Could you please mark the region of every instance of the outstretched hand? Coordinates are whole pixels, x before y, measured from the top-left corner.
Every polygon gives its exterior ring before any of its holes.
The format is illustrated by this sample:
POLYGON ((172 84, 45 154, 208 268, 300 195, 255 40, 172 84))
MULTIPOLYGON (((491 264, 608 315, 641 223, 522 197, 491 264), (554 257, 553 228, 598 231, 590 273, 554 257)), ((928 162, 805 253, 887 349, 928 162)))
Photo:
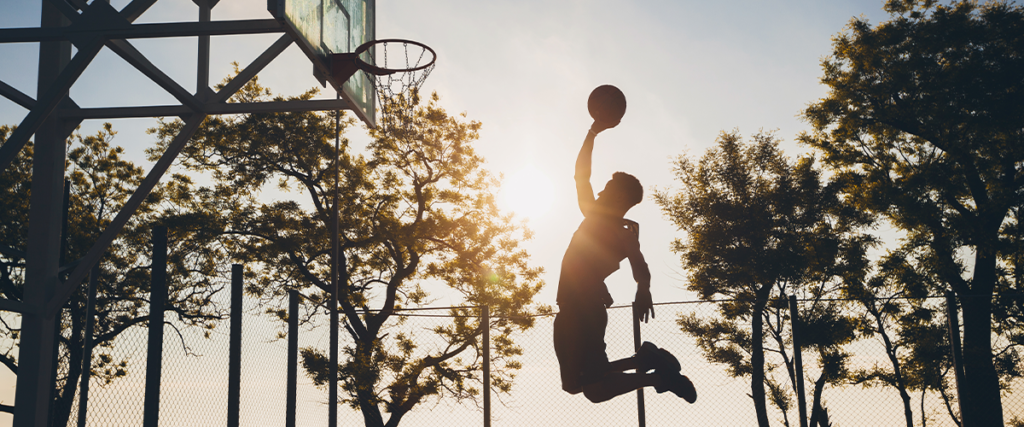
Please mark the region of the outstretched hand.
POLYGON ((605 121, 599 121, 595 120, 590 129, 595 135, 603 131, 614 127, 618 125, 620 121, 609 122, 605 121))
POLYGON ((654 312, 652 296, 649 289, 638 289, 634 301, 634 315, 641 321, 647 323, 649 319, 655 317, 655 312, 654 312))

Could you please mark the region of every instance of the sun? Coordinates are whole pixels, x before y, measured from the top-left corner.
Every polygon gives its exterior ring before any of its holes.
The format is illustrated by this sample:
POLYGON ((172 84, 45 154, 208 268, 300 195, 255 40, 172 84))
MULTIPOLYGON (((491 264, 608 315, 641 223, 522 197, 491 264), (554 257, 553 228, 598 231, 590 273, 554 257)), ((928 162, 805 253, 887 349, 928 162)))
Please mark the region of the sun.
POLYGON ((499 205, 503 210, 514 212, 517 216, 535 220, 541 218, 549 211, 554 200, 554 191, 552 182, 543 172, 531 166, 520 170, 506 177, 499 193, 499 205))

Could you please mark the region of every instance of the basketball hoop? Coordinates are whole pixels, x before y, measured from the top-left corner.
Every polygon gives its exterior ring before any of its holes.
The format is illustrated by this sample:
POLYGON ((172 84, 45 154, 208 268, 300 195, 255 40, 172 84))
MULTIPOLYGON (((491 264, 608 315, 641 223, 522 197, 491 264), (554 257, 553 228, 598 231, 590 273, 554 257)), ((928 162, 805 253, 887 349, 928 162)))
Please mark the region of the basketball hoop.
POLYGON ((387 135, 398 136, 395 132, 407 129, 413 115, 413 108, 419 101, 419 88, 433 69, 437 55, 431 47, 419 42, 401 39, 384 39, 370 41, 361 45, 352 53, 332 55, 331 69, 334 80, 342 83, 360 70, 374 77, 375 90, 378 103, 378 129, 387 135))

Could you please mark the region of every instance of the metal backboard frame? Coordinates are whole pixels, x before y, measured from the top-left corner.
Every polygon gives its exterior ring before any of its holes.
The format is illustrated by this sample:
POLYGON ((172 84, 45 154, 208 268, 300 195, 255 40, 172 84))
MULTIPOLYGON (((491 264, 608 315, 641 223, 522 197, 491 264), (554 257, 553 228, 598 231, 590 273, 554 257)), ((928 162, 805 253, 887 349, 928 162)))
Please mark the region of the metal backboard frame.
MULTIPOLYGON (((357 116, 370 127, 374 127, 376 122, 376 111, 373 79, 364 72, 358 72, 346 81, 335 81, 331 76, 331 55, 353 52, 362 44, 375 39, 375 0, 268 0, 268 10, 287 30, 314 65, 313 73, 325 87, 328 83, 337 90, 345 100, 351 104, 357 116)), ((372 47, 362 59, 372 64, 374 53, 372 47)))
MULTIPOLYGON (((208 116, 222 114, 271 113, 354 109, 362 120, 373 120, 357 107, 356 102, 369 99, 372 113, 372 86, 359 81, 350 87, 341 82, 345 100, 307 100, 242 103, 227 101, 297 39, 307 54, 314 52, 302 38, 292 38, 293 28, 275 19, 212 21, 211 10, 220 0, 192 0, 198 7, 198 22, 135 23, 157 0, 132 0, 119 11, 103 0, 42 0, 41 26, 30 28, 0 28, 0 43, 35 43, 39 44, 38 89, 35 98, 0 80, 0 94, 29 111, 0 148, 0 171, 6 170, 28 142, 34 137, 29 237, 25 248, 4 248, 9 253, 19 252, 25 260, 25 285, 21 301, 0 298, 0 310, 22 313, 22 328, 13 425, 17 427, 46 427, 50 425, 55 334, 62 308, 156 185, 208 116), (184 124, 138 187, 82 258, 65 263, 61 258, 62 200, 66 162, 66 139, 82 120, 139 117, 175 117, 180 117, 184 124), (69 90, 102 50, 107 48, 174 97, 181 104, 82 108, 69 95, 69 90), (281 37, 217 91, 209 85, 211 36, 276 33, 281 37), (196 90, 192 91, 181 86, 132 45, 135 38, 195 37, 197 41, 196 90)), ((147 394, 147 427, 156 427, 160 396, 147 394)), ((368 6, 361 14, 371 24, 361 30, 360 37, 372 37, 373 0, 357 0, 368 6)), ((327 404, 336 415, 336 399, 327 404)))

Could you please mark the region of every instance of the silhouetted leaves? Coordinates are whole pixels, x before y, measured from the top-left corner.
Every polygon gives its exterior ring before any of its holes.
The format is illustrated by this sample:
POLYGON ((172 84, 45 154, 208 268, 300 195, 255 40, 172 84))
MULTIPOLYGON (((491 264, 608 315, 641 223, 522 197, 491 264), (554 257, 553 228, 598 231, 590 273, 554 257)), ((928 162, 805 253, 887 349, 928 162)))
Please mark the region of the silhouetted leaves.
MULTIPOLYGON (((336 133, 334 113, 305 112, 227 116, 208 119, 183 151, 179 163, 189 170, 210 174, 213 184, 196 192, 203 205, 211 205, 209 223, 217 225, 222 243, 232 256, 249 264, 255 277, 246 291, 265 300, 271 313, 279 313, 289 289, 299 289, 311 301, 326 310, 331 286, 331 218, 334 205, 334 185, 338 186, 340 265, 339 307, 347 336, 338 373, 344 402, 361 411, 368 426, 395 426, 412 407, 429 398, 474 398, 479 394, 481 350, 478 305, 491 307, 492 386, 507 393, 522 350, 513 343, 512 333, 531 327, 536 309, 531 300, 541 287, 541 269, 528 264, 528 255, 519 245, 531 232, 495 207, 498 180, 483 168, 484 160, 473 148, 481 123, 446 113, 436 94, 414 108, 401 130, 385 134, 374 130, 364 155, 358 155, 344 135, 356 122, 342 115, 336 133), (454 317, 428 330, 414 327, 396 309, 431 305, 441 291, 456 305, 447 312, 454 317), (258 194, 273 189, 282 195, 278 201, 267 201, 258 194), (340 152, 335 155, 335 136, 339 136, 340 152), (386 421, 380 410, 391 413, 386 421)), ((306 348, 301 355, 308 374, 319 384, 327 384, 327 355, 322 348, 306 348)), ((237 102, 280 100, 253 78, 236 97, 237 102)), ((181 121, 171 121, 152 131, 167 145, 181 121)), ((291 99, 310 99, 315 92, 311 91, 291 99)))
POLYGON ((1001 425, 999 377, 1014 377, 1016 370, 995 359, 1000 347, 1013 354, 1017 334, 1001 327, 1016 323, 1014 310, 993 309, 993 292, 1019 289, 1019 275, 1009 271, 1019 264, 1019 227, 1011 215, 1024 199, 1024 133, 1020 132, 1024 116, 1024 54, 1024 8, 1006 3, 957 1, 947 5, 932 1, 890 0, 885 5, 892 18, 873 27, 863 17, 852 20, 847 30, 833 39, 833 53, 823 61, 823 83, 829 87, 828 96, 808 106, 803 115, 815 129, 799 139, 824 153, 824 160, 848 186, 846 194, 859 208, 875 212, 906 233, 900 258, 910 267, 900 269, 912 274, 888 278, 897 281, 908 296, 919 295, 924 288, 954 291, 963 310, 965 371, 970 372, 965 388, 966 424, 1001 425), (993 330, 1006 335, 1007 341, 992 335, 993 330))
MULTIPOLYGON (((145 325, 148 321, 149 308, 152 226, 161 224, 169 226, 168 263, 168 296, 165 308, 182 324, 209 330, 223 317, 225 307, 215 304, 214 296, 224 288, 224 255, 207 230, 207 217, 198 212, 183 212, 192 203, 191 196, 178 190, 189 187, 184 177, 178 177, 166 186, 158 186, 137 211, 100 261, 93 334, 94 349, 91 370, 93 378, 108 385, 139 367, 112 356, 120 334, 131 327, 145 325)), ((123 148, 111 144, 116 132, 106 123, 95 135, 73 134, 67 141, 68 149, 66 175, 71 187, 68 215, 68 237, 63 262, 67 265, 84 256, 143 179, 143 170, 123 157, 123 148)), ((7 170, 0 172, 0 250, 0 293, 6 299, 20 301, 22 297, 27 239, 33 146, 30 141, 7 170)), ((54 425, 66 425, 82 372, 83 336, 87 296, 84 282, 63 307, 58 345, 58 372, 54 411, 54 425)), ((13 345, 20 331, 5 317, 0 316, 0 341, 13 345)), ((4 349, 0 359, 7 368, 16 371, 12 346, 4 349)), ((0 125, 0 143, 4 143, 12 128, 0 125)))
POLYGON ((750 376, 754 402, 760 425, 768 425, 766 398, 785 414, 795 388, 792 343, 787 295, 800 295, 803 347, 817 351, 821 373, 816 385, 813 409, 821 411, 821 391, 826 384, 839 384, 847 378, 846 359, 850 356, 838 348, 854 339, 859 321, 843 311, 843 303, 832 301, 846 281, 862 278, 868 265, 864 254, 874 239, 859 233, 872 219, 842 203, 837 185, 825 185, 810 157, 791 163, 782 154, 772 133, 755 134, 752 144, 744 144, 737 132, 720 134, 716 145, 697 162, 681 156, 675 164, 676 177, 683 186, 673 194, 665 190, 655 195, 657 202, 685 235, 673 243, 673 250, 680 254, 688 276, 687 287, 704 300, 718 300, 719 316, 705 319, 692 315, 678 319, 682 330, 695 338, 709 361, 724 364, 731 376, 750 376), (780 367, 785 367, 791 388, 770 374, 780 367))

